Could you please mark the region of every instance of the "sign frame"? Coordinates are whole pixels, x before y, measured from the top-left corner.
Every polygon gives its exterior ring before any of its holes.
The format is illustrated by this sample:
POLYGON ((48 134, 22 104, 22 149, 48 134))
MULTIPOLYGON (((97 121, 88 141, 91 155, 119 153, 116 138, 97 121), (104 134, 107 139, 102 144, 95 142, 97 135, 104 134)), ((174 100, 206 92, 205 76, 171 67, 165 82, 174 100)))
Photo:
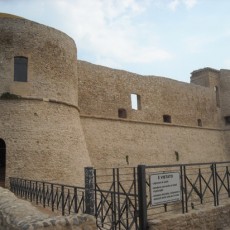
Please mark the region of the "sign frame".
POLYGON ((169 172, 165 171, 163 172, 151 173, 149 176, 150 192, 150 196, 151 206, 156 206, 169 203, 174 203, 178 202, 182 200, 181 181, 180 176, 180 172, 169 172), (158 180, 155 184, 158 187, 154 187, 154 180, 156 177, 158 180), (156 192, 156 195, 153 193, 156 192), (154 201, 154 200, 158 200, 159 201, 154 201), (158 196, 157 198, 155 197, 158 196))

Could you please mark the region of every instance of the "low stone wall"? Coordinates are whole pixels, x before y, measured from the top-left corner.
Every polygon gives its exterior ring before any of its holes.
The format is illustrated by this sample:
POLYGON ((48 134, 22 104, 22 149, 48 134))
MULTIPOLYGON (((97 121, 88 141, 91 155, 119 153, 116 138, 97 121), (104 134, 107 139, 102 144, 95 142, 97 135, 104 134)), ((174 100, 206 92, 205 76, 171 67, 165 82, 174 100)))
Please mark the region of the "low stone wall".
POLYGON ((183 229, 190 230, 229 230, 230 228, 230 203, 226 201, 226 205, 215 207, 208 207, 201 210, 194 210, 189 213, 183 214, 172 215, 166 214, 164 219, 156 219, 149 222, 149 230, 185 230, 183 229))
POLYGON ((55 230, 92 230, 97 229, 96 225, 95 218, 89 215, 84 214, 80 215, 74 214, 76 215, 64 216, 51 216, 40 211, 34 206, 30 202, 23 200, 19 199, 12 193, 8 190, 0 187, 0 230, 32 230, 36 229, 55 230))

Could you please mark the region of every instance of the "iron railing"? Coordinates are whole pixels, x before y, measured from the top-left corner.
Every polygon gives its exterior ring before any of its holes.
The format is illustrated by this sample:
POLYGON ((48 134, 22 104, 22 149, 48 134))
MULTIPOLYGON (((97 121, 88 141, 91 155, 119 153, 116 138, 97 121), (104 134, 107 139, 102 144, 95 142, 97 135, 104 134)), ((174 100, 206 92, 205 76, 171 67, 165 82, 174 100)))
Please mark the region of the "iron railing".
POLYGON ((96 211, 97 225, 99 229, 139 229, 138 206, 138 197, 137 172, 137 168, 113 168, 111 169, 98 169, 94 171, 95 187, 95 201, 96 211))
POLYGON ((194 209, 200 209, 206 206, 217 206, 220 204, 224 204, 225 200, 230 198, 230 162, 212 162, 210 163, 179 164, 177 165, 158 165, 152 166, 140 165, 138 166, 139 178, 139 184, 142 188, 139 188, 139 201, 141 213, 140 222, 140 229, 146 229, 148 221, 158 217, 159 219, 165 212, 178 213, 186 213, 194 209), (179 173, 181 199, 176 202, 167 202, 152 206, 150 194, 150 178, 152 174, 171 173, 169 172, 179 173))
POLYGON ((37 205, 42 205, 44 208, 49 206, 51 210, 62 214, 63 215, 67 215, 73 213, 85 213, 85 188, 52 183, 42 181, 26 180, 27 179, 14 178, 10 177, 10 190, 18 196, 25 199, 35 203, 37 205))
POLYGON ((195 209, 199 209, 205 206, 217 206, 224 203, 230 196, 230 162, 214 162, 209 163, 186 164, 168 165, 153 165, 155 166, 140 165, 136 168, 123 168, 101 169, 86 168, 85 173, 85 187, 79 187, 36 181, 14 178, 10 178, 10 183, 11 191, 19 196, 46 207, 50 207, 52 211, 58 211, 63 215, 67 215, 71 213, 77 213, 81 212, 95 215, 99 229, 123 230, 128 229, 138 229, 143 230, 147 229, 148 222, 155 218, 159 218, 167 212, 176 213, 185 213, 195 209), (173 202, 166 202, 155 205, 152 205, 150 193, 150 178, 152 174, 171 173, 169 172, 177 173, 179 180, 180 200, 173 202))

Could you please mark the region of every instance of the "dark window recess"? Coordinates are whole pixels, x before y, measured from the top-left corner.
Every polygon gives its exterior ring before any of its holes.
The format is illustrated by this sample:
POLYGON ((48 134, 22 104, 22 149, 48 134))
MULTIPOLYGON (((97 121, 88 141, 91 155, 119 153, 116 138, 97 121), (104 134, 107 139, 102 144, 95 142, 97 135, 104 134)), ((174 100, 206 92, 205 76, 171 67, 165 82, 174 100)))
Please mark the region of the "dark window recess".
POLYGON ((202 127, 202 123, 201 119, 198 119, 197 122, 198 126, 202 127))
POLYGON ((14 81, 25 82, 27 82, 27 76, 28 62, 28 58, 24 57, 14 57, 14 81))
POLYGON ((171 123, 171 116, 169 115, 163 115, 163 122, 167 123, 171 123))
POLYGON ((119 109, 118 110, 118 117, 121 118, 127 118, 127 113, 125 109, 121 108, 119 109))
POLYGON ((230 125, 230 116, 226 116, 225 119, 225 121, 226 125, 230 125))
POLYGON ((220 107, 220 102, 219 93, 219 89, 216 85, 214 88, 214 89, 216 96, 216 106, 219 107, 220 107))

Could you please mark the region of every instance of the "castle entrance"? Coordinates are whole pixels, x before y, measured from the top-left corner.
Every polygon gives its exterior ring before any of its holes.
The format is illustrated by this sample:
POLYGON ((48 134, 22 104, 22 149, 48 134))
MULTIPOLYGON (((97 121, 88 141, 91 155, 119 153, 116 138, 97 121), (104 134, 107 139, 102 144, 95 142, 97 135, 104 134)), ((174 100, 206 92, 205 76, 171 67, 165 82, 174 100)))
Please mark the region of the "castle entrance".
POLYGON ((5 179, 6 163, 6 145, 3 139, 0 139, 0 187, 5 187, 5 179))

